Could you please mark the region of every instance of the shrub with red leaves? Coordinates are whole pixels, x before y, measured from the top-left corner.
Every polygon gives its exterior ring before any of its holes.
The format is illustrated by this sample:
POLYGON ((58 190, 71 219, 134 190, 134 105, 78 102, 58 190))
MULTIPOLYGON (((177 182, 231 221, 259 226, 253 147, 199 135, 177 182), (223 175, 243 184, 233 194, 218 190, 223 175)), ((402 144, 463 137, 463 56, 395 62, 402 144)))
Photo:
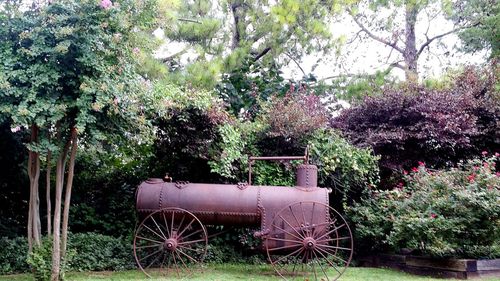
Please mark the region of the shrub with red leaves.
POLYGON ((479 71, 469 68, 456 78, 453 86, 446 89, 439 90, 422 87, 412 87, 388 90, 381 96, 367 98, 359 105, 343 111, 340 115, 331 121, 331 126, 339 129, 355 144, 361 146, 371 146, 377 155, 381 155, 381 168, 387 173, 382 177, 387 177, 392 171, 397 170, 407 169, 416 165, 418 161, 424 161, 428 166, 436 168, 454 165, 459 160, 468 158, 484 150, 494 152, 500 150, 500 112, 498 103, 495 99, 495 71, 479 71))

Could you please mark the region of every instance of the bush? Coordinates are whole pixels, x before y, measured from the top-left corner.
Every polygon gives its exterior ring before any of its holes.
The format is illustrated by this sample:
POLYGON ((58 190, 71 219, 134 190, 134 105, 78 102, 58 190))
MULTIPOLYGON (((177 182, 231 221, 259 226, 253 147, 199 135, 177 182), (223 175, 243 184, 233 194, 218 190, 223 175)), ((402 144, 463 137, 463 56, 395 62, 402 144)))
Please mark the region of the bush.
POLYGON ((114 270, 121 270, 135 268, 135 263, 132 248, 132 242, 127 239, 119 238, 93 233, 80 233, 69 236, 68 248, 77 254, 72 258, 70 265, 70 269, 74 271, 91 271, 114 270))
MULTIPOLYGON (((119 238, 93 233, 83 233, 73 234, 69 233, 68 252, 65 264, 62 268, 66 271, 89 271, 118 270, 131 269, 136 267, 132 249, 132 243, 129 239, 119 238)), ((50 277, 52 252, 52 241, 44 237, 42 246, 34 249, 33 253, 27 257, 28 247, 26 238, 22 237, 12 239, 4 238, 0 239, 0 274, 11 274, 15 273, 28 272, 31 266, 37 280, 46 280, 50 277)))
POLYGON ((344 203, 349 203, 360 196, 362 191, 371 186, 372 187, 378 184, 379 177, 378 162, 378 157, 374 156, 371 149, 366 149, 358 148, 350 144, 337 133, 331 130, 318 130, 309 141, 310 149, 310 155, 312 163, 318 166, 319 186, 330 187, 334 189, 334 194, 341 194, 344 203))
POLYGON ((0 274, 10 274, 17 273, 26 272, 28 268, 27 259, 28 245, 26 237, 19 237, 11 239, 3 237, 4 238, 0 238, 0 274))
POLYGON ((349 214, 355 224, 355 233, 362 246, 381 251, 393 250, 400 251, 404 249, 417 253, 441 257, 488 258, 500 257, 500 173, 495 172, 495 161, 500 160, 497 154, 488 158, 471 160, 447 171, 432 171, 426 168, 424 163, 414 168, 396 188, 384 191, 376 190, 368 192, 368 196, 351 208, 349 214))
MULTIPOLYGON (((28 255, 27 263, 28 263, 32 270, 35 280, 40 281, 46 281, 50 280, 51 276, 52 266, 52 239, 45 237, 39 247, 34 247, 33 251, 28 255)), ((64 279, 64 275, 68 270, 68 266, 70 263, 74 253, 74 251, 69 248, 64 259, 61 259, 60 272, 61 279, 65 280, 64 279)))
POLYGON ((340 115, 331 121, 331 126, 339 129, 356 145, 364 147, 372 147, 377 155, 381 156, 380 164, 383 179, 389 178, 392 172, 415 166, 418 161, 425 161, 429 167, 438 168, 451 167, 461 160, 469 159, 484 150, 493 151, 500 149, 500 123, 498 119, 500 108, 498 101, 495 97, 496 88, 494 75, 488 72, 484 74, 467 68, 462 74, 455 77, 452 83, 444 88, 436 89, 420 86, 412 86, 388 89, 380 96, 366 98, 360 105, 342 111, 340 115))

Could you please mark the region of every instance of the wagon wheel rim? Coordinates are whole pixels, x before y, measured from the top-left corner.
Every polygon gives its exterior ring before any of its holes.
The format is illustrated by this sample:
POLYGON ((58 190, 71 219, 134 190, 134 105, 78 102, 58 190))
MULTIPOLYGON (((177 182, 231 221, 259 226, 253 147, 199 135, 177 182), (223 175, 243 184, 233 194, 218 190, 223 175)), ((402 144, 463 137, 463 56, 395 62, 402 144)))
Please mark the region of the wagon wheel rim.
POLYGON ((334 209, 324 203, 313 201, 304 201, 291 204, 278 211, 272 220, 270 232, 266 237, 264 243, 268 259, 277 273, 285 280, 337 280, 345 271, 351 261, 353 253, 353 240, 352 233, 346 220, 334 209), (320 218, 314 210, 322 210, 326 211, 324 219, 320 218), (311 215, 316 213, 316 216, 311 215))
POLYGON ((181 274, 189 275, 191 272, 192 264, 200 264, 206 255, 208 244, 208 240, 206 228, 196 216, 190 212, 180 208, 172 207, 156 211, 146 216, 137 228, 135 233, 133 246, 134 256, 138 266, 148 277, 152 277, 147 271, 153 268, 159 269, 162 274, 174 271, 180 278, 181 274))

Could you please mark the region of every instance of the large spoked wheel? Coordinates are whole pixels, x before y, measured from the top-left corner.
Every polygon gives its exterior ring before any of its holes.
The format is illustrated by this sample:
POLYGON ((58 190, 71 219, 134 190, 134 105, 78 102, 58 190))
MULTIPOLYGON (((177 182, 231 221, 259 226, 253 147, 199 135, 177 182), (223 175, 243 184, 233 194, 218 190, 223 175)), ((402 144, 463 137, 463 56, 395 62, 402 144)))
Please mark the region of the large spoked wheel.
POLYGON ((270 231, 264 242, 269 261, 277 273, 286 280, 337 280, 344 272, 349 265, 353 254, 353 240, 351 231, 345 219, 335 210, 329 206, 319 202, 310 201, 294 203, 280 210, 273 219, 270 231))
POLYGON ((163 209, 152 213, 145 218, 140 224, 136 230, 134 240, 134 255, 138 266, 148 277, 152 277, 149 272, 158 269, 163 274, 175 271, 179 277, 181 273, 191 273, 190 269, 202 262, 206 254, 208 241, 206 229, 197 217, 187 210, 172 207, 163 209))

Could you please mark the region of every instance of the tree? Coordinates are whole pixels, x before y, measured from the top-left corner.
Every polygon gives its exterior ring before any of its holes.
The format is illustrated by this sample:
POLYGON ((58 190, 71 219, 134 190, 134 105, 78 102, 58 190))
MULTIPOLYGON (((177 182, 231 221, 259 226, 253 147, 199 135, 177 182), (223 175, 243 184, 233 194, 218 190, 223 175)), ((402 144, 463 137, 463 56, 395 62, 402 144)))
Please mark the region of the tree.
POLYGON ((173 17, 177 19, 177 23, 164 30, 169 43, 175 43, 181 46, 178 52, 168 54, 163 60, 174 73, 172 77, 179 82, 196 86, 207 86, 211 88, 219 79, 219 75, 229 73, 243 66, 249 68, 252 72, 251 66, 257 62, 261 63, 263 68, 269 67, 273 63, 281 62, 281 64, 298 61, 303 55, 315 51, 321 54, 328 52, 335 42, 331 36, 328 24, 333 14, 331 9, 333 1, 317 1, 313 0, 299 1, 295 0, 277 1, 261 1, 257 0, 247 1, 235 0, 215 2, 208 0, 198 0, 194 1, 185 1, 179 5, 173 17), (186 63, 181 59, 184 54, 191 59, 186 63))
POLYGON ((490 58, 498 58, 500 55, 500 33, 498 30, 498 26, 500 26, 500 2, 493 0, 463 0, 461 1, 457 1, 454 7, 454 12, 452 18, 457 25, 469 25, 473 27, 459 32, 459 36, 463 43, 463 50, 467 52, 475 52, 483 50, 490 51, 490 58))
POLYGON ((417 82, 419 77, 418 62, 424 52, 430 52, 430 47, 448 35, 462 31, 477 25, 477 20, 467 21, 456 21, 454 26, 444 31, 436 30, 436 20, 450 19, 453 12, 452 1, 436 1, 403 0, 405 1, 360 1, 353 4, 347 5, 347 12, 359 29, 355 38, 373 40, 390 49, 390 55, 385 59, 390 68, 398 68, 404 70, 406 80, 410 82, 417 82), (427 21, 422 33, 418 33, 417 24, 427 21))
POLYGON ((66 251, 69 210, 77 149, 96 141, 109 141, 113 136, 127 133, 130 138, 144 121, 140 118, 138 101, 145 85, 135 68, 137 49, 135 44, 144 40, 142 30, 154 26, 154 1, 142 1, 126 0, 115 3, 105 0, 99 3, 91 0, 75 1, 63 0, 39 6, 21 7, 23 3, 6 4, 0 11, 0 42, 0 117, 8 119, 18 128, 29 128, 30 139, 27 146, 29 152, 28 171, 30 178, 30 203, 28 237, 35 245, 39 244, 40 230, 38 199, 38 180, 40 173, 40 159, 49 150, 56 162, 55 171, 55 194, 53 227, 52 280, 60 280, 60 263, 66 251), (65 192, 63 210, 62 205, 63 191, 65 192))

